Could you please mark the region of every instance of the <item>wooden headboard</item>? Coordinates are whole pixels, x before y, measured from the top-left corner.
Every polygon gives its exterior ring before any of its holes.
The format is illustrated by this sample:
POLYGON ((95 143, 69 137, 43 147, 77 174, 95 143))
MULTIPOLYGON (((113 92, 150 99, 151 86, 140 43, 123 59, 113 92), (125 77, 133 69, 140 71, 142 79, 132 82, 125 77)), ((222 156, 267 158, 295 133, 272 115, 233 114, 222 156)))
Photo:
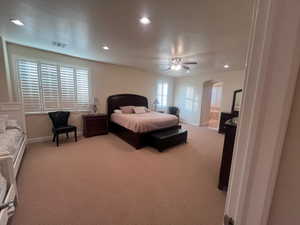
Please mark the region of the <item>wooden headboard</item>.
POLYGON ((144 106, 148 108, 148 101, 146 97, 138 95, 130 94, 120 94, 116 95, 113 95, 108 97, 107 102, 107 110, 108 116, 110 119, 110 115, 114 112, 115 109, 119 109, 119 107, 124 106, 130 106, 128 105, 135 106, 144 106))
POLYGON ((3 115, 8 115, 9 119, 13 119, 18 121, 18 124, 22 127, 25 132, 26 130, 25 121, 25 117, 22 105, 21 103, 13 102, 0 102, 0 114, 3 115))

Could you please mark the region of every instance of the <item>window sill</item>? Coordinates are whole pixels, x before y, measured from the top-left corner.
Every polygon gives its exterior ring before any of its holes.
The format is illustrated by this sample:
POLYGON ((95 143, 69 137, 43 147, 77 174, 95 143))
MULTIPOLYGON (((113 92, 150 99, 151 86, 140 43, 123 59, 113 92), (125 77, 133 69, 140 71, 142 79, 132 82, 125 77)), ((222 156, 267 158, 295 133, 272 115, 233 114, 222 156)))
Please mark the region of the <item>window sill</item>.
MULTIPOLYGON (((50 112, 52 112, 50 111, 48 112, 29 112, 25 113, 25 116, 36 115, 46 115, 50 112)), ((92 111, 90 110, 65 110, 68 111, 71 113, 89 113, 92 111)))

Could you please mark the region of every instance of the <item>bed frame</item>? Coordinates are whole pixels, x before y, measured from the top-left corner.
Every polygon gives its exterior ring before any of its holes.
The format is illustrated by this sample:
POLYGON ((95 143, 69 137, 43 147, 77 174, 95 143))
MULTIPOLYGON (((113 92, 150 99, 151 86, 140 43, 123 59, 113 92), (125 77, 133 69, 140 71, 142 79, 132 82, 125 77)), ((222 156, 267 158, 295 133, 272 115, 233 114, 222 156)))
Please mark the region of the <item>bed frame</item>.
MULTIPOLYGON (((0 115, 4 114, 9 116, 9 119, 13 119, 18 121, 18 123, 22 128, 24 132, 26 132, 25 119, 25 117, 23 109, 22 104, 18 103, 0 103, 0 115)), ((15 179, 17 175, 19 170, 20 166, 26 147, 27 142, 27 138, 26 133, 21 143, 19 151, 13 164, 14 174, 15 179)))
MULTIPOLYGON (((27 138, 26 133, 21 141, 20 148, 16 157, 14 161, 10 154, 0 154, 0 159, 4 161, 7 165, 5 167, 9 169, 5 172, 6 177, 8 177, 8 185, 9 185, 7 193, 4 199, 4 203, 8 203, 17 200, 17 191, 16 180, 18 172, 20 168, 23 156, 25 152, 27 142, 27 138)), ((13 102, 6 103, 0 102, 0 115, 3 114, 8 115, 10 119, 14 119, 18 121, 18 123, 22 128, 25 133, 26 129, 25 122, 25 117, 23 109, 22 104, 13 102)), ((14 214, 15 206, 3 209, 0 212, 0 225, 6 225, 10 216, 14 214)))
MULTIPOLYGON (((157 130, 155 131, 144 133, 136 133, 122 126, 111 121, 111 115, 114 111, 116 109, 120 109, 121 106, 126 106, 130 105, 137 106, 144 106, 148 108, 148 101, 146 97, 138 95, 130 94, 120 94, 116 95, 113 95, 108 97, 107 102, 107 110, 109 122, 109 131, 116 134, 118 136, 129 144, 136 148, 136 149, 140 149, 148 145, 149 141, 149 135, 154 132, 157 132, 157 130)), ((161 129, 158 131, 165 130, 171 130, 181 128, 179 127, 181 126, 178 125, 170 127, 169 128, 161 129)))

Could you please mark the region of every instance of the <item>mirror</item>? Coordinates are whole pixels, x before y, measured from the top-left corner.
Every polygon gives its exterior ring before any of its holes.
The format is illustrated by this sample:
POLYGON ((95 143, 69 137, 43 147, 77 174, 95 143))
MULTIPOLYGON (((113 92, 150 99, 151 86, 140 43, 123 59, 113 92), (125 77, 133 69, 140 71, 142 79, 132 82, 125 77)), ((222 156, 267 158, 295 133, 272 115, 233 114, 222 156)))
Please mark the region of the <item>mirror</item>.
POLYGON ((238 116, 240 110, 242 99, 242 89, 241 89, 234 91, 234 93, 232 107, 232 114, 236 116, 238 116))

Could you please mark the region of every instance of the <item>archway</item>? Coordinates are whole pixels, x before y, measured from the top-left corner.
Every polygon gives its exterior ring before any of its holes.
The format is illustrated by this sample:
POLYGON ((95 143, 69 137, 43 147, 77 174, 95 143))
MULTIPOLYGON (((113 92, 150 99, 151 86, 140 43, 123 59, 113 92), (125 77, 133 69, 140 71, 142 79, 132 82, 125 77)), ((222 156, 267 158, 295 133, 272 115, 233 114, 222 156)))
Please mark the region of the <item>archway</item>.
POLYGON ((203 88, 202 101, 200 119, 200 126, 203 126, 215 129, 218 129, 221 109, 222 95, 222 89, 223 85, 222 82, 217 81, 213 80, 208 80, 210 81, 205 81, 203 84, 203 88))

